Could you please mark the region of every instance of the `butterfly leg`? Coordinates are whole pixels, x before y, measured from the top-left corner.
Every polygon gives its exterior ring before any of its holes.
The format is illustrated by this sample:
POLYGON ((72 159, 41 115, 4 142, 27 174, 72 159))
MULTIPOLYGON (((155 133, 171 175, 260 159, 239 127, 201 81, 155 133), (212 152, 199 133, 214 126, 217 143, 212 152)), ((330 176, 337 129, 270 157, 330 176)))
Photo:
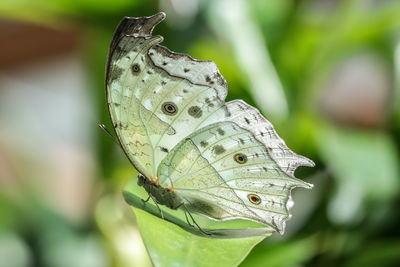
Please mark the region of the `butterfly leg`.
POLYGON ((158 204, 151 194, 149 194, 149 196, 153 201, 158 209, 161 215, 162 219, 164 219, 164 216, 162 211, 158 204))
MULTIPOLYGON (((184 214, 187 222, 189 226, 194 227, 194 225, 190 223, 189 219, 188 218, 186 209, 183 209, 184 214)), ((175 207, 174 209, 178 209, 179 208, 183 205, 184 205, 183 201, 182 203, 175 207)))
POLYGON ((185 217, 187 222, 189 226, 194 227, 194 225, 190 223, 189 219, 188 218, 186 210, 184 210, 185 217))
POLYGON ((150 198, 150 193, 148 197, 146 200, 142 199, 141 199, 144 204, 148 202, 150 198))
MULTIPOLYGON (((190 217, 193 222, 197 227, 200 231, 201 232, 206 235, 210 235, 212 234, 208 233, 201 228, 194 219, 193 217, 187 208, 186 205, 183 204, 184 209, 186 210, 185 215, 186 217, 186 212, 188 213, 190 217)), ((188 221, 189 225, 192 225, 189 223, 188 221)))

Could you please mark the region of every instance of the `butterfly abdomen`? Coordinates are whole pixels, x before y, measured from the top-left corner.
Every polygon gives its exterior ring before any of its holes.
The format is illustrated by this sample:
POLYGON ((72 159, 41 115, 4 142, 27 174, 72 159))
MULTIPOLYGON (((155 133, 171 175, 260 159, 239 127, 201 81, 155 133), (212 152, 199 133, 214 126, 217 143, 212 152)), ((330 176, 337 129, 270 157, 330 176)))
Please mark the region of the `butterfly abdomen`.
POLYGON ((148 179, 144 176, 140 174, 138 176, 138 185, 143 187, 155 200, 158 204, 164 205, 172 209, 176 209, 183 204, 181 200, 175 192, 171 188, 163 187, 158 184, 155 183, 148 179))

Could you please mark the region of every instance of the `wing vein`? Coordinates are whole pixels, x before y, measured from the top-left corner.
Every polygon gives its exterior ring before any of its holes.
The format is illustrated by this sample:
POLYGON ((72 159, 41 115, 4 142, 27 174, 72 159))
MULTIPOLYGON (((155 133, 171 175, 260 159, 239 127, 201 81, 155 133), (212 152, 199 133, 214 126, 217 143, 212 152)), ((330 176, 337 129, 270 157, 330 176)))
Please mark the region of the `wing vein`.
MULTIPOLYGON (((241 133, 229 136, 227 136, 217 140, 217 141, 212 143, 212 144, 207 146, 207 148, 202 151, 193 162, 184 175, 181 175, 181 177, 175 181, 175 182, 179 180, 183 177, 187 177, 187 175, 189 172, 193 167, 197 160, 201 157, 204 152, 213 146, 218 143, 222 140, 224 140, 228 138, 237 136, 242 134, 246 134, 245 132, 241 132, 241 133)), ((207 130, 209 130, 208 127, 207 130)), ((217 123, 216 125, 218 125, 217 123)))
MULTIPOLYGON (((249 212, 253 214, 257 217, 261 219, 263 222, 263 219, 258 215, 254 212, 250 210, 246 204, 244 203, 242 199, 238 197, 238 198, 240 201, 241 202, 234 201, 231 199, 225 198, 218 195, 213 194, 202 190, 197 190, 205 194, 207 194, 216 198, 219 198, 225 200, 229 202, 235 203, 241 205, 246 208, 249 212)), ((251 206, 252 208, 268 212, 283 215, 287 215, 287 213, 284 213, 268 209, 264 209, 259 207, 260 206, 251 206)), ((221 205, 220 201, 217 205, 221 205)), ((230 208, 232 207, 228 206, 226 206, 230 208)), ((237 197, 236 193, 235 194, 237 197)))
MULTIPOLYGON (((207 189, 218 188, 229 189, 242 191, 252 193, 258 192, 254 190, 241 189, 243 188, 225 187, 219 185, 223 185, 225 183, 221 183, 221 184, 215 186, 203 187, 198 189, 192 188, 178 188, 180 187, 175 188, 176 190, 181 191, 195 191, 207 189)), ((286 197, 286 195, 284 194, 276 194, 268 192, 268 195, 280 197, 286 197)))
MULTIPOLYGON (((210 166, 211 165, 223 159, 224 159, 229 156, 237 152, 237 150, 234 151, 229 153, 212 162, 209 162, 210 166)), ((196 171, 195 172, 189 173, 187 177, 192 176, 192 175, 197 173, 207 167, 207 166, 204 167, 196 171)), ((257 146, 245 147, 248 148, 258 147, 260 145, 255 145, 257 146)))
MULTIPOLYGON (((177 120, 188 105, 193 102, 194 99, 196 98, 205 91, 211 88, 212 87, 208 87, 210 86, 204 85, 207 87, 203 90, 201 90, 201 92, 197 94, 193 97, 191 99, 178 113, 174 118, 169 124, 172 126, 176 120, 177 120)), ((161 135, 159 139, 157 141, 155 146, 159 145, 160 141, 162 140, 164 135, 166 131, 166 129, 161 135)), ((201 74, 206 67, 207 66, 203 67, 201 71, 198 73, 197 74, 196 78, 201 74)), ((174 87, 176 88, 185 80, 183 79, 174 87)), ((173 92, 173 90, 170 91, 173 92)), ((178 67, 178 64, 177 65, 178 67)))

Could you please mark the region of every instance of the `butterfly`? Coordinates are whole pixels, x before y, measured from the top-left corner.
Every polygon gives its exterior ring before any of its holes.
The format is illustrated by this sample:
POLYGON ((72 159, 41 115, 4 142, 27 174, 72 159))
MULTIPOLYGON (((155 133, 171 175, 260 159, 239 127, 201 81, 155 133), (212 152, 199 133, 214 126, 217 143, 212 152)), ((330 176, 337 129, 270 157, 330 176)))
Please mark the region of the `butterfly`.
POLYGON ((315 166, 312 161, 291 151, 277 134, 272 125, 258 110, 241 100, 226 102, 227 84, 214 62, 194 59, 187 55, 173 52, 159 44, 164 40, 162 36, 152 36, 153 28, 166 17, 162 12, 149 17, 124 18, 115 31, 109 50, 106 69, 106 93, 110 116, 119 142, 129 160, 139 173, 138 182, 145 189, 156 204, 164 205, 172 209, 182 209, 186 212, 199 214, 215 220, 245 219, 261 223, 272 227, 277 231, 283 233, 286 220, 290 219, 291 190, 296 187, 312 188, 312 185, 294 177, 294 171, 299 166, 315 166))

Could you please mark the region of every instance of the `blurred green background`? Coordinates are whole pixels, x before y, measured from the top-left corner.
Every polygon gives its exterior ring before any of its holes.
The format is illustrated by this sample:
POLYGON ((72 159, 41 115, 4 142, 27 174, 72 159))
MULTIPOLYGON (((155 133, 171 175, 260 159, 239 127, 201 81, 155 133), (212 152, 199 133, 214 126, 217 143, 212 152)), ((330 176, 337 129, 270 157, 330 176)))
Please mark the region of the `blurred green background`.
POLYGON ((172 50, 189 54, 195 58, 215 61, 229 85, 228 100, 240 98, 258 107, 275 126, 278 133, 292 150, 310 158, 317 163, 315 168, 298 168, 296 176, 314 184, 314 190, 294 189, 293 218, 288 222, 285 236, 274 235, 255 247, 241 266, 397 266, 400 262, 400 188, 399 184, 400 114, 400 0, 203 0, 52 0, 2 0, 0 7, 0 266, 151 266, 132 212, 120 194, 135 172, 119 147, 97 127, 97 123, 104 123, 111 129, 105 98, 104 73, 107 50, 114 30, 123 16, 148 16, 162 10, 168 14, 166 20, 156 28, 155 33, 165 36, 163 44, 172 50))

